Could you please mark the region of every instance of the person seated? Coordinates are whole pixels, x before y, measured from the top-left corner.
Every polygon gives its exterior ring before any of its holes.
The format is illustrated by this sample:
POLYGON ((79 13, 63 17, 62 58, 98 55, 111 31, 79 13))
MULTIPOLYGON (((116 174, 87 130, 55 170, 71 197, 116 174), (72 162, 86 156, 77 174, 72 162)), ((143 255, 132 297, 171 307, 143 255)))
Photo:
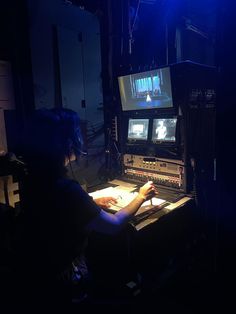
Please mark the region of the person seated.
MULTIPOLYGON (((26 224, 25 233, 25 252, 26 262, 25 267, 30 276, 37 273, 37 283, 41 283, 44 288, 55 282, 64 287, 74 285, 82 287, 89 275, 85 257, 85 249, 87 245, 89 233, 94 231, 109 235, 120 232, 138 210, 145 201, 151 199, 157 192, 153 182, 149 181, 140 188, 138 194, 127 206, 112 214, 104 210, 109 207, 110 202, 116 203, 116 199, 111 196, 100 198, 95 200, 84 191, 78 182, 68 177, 67 172, 67 167, 80 156, 83 148, 83 140, 81 135, 79 115, 70 109, 41 109, 36 111, 28 124, 22 148, 22 154, 27 167, 27 174, 22 186, 22 206, 24 211, 26 224)), ((36 280, 33 275, 33 281, 36 280)))

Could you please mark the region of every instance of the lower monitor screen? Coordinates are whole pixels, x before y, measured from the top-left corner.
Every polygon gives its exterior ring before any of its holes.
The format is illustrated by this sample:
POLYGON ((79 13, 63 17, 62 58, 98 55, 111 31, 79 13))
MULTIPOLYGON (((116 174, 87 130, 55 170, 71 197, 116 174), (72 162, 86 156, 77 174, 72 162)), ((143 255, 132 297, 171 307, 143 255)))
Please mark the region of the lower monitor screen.
POLYGON ((153 121, 152 140, 154 142, 175 142, 176 138, 175 136, 176 132, 176 127, 177 119, 175 118, 166 118, 162 119, 154 119, 153 121))
POLYGON ((128 130, 128 139, 131 140, 147 140, 148 136, 148 131, 149 119, 129 119, 128 130))

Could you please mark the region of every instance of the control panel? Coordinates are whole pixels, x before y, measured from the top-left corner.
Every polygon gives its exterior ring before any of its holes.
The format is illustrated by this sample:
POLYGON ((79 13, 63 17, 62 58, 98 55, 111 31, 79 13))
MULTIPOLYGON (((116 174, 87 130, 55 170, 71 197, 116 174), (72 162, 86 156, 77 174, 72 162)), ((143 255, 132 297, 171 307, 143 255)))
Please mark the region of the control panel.
POLYGON ((184 163, 182 160, 163 159, 159 159, 156 157, 145 156, 128 154, 124 154, 123 159, 124 175, 127 179, 144 182, 150 180, 154 182, 155 184, 181 191, 185 191, 186 187, 186 173, 184 163))

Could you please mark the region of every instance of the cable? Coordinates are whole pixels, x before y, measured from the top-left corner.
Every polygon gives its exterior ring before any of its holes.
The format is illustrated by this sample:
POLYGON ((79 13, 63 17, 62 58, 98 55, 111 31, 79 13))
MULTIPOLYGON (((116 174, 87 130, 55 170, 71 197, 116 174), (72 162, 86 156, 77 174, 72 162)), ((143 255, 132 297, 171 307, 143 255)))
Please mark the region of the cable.
POLYGON ((135 14, 134 19, 132 26, 130 24, 130 15, 129 18, 129 54, 133 53, 132 52, 132 37, 134 28, 137 18, 140 4, 141 0, 139 0, 137 6, 135 14))
MULTIPOLYGON (((132 35, 136 21, 138 14, 139 8, 141 1, 142 0, 139 0, 137 6, 134 19, 132 26, 132 28, 131 26, 129 30, 130 38, 132 38, 132 35)), ((130 26, 130 23, 129 24, 130 26)))

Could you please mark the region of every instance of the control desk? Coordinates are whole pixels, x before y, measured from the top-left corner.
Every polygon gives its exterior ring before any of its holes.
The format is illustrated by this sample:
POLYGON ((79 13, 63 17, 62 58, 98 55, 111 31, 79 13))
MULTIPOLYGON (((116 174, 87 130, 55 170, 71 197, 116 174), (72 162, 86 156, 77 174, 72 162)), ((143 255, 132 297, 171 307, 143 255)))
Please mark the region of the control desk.
MULTIPOLYGON (((190 195, 181 193, 174 193, 162 188, 158 188, 159 194, 151 200, 144 202, 133 218, 131 219, 130 223, 137 231, 156 221, 161 217, 173 211, 174 210, 183 206, 187 203, 193 199, 190 195)), ((108 211, 114 213, 118 211, 123 207, 129 204, 133 199, 137 195, 139 187, 137 184, 125 181, 118 179, 116 179, 108 182, 108 187, 102 188, 88 194, 94 198, 97 198, 107 196, 112 196, 116 198, 117 202, 114 206, 112 203, 108 211)))
MULTIPOLYGON (((194 233, 194 226, 196 221, 194 213, 195 213, 192 195, 185 194, 181 191, 173 193, 157 185, 159 194, 150 201, 146 201, 139 209, 126 228, 123 229, 119 234, 109 237, 99 233, 92 233, 89 242, 89 253, 88 255, 93 272, 101 282, 108 282, 106 284, 112 292, 112 286, 116 287, 136 278, 138 273, 142 278, 157 278, 160 274, 164 273, 166 268, 170 269, 170 261, 174 260, 178 261, 179 253, 182 259, 182 253, 185 249, 186 243, 191 241, 192 233, 194 233)), ((137 195, 139 187, 144 183, 129 182, 125 179, 120 178, 111 181, 89 194, 94 198, 106 196, 112 196, 116 198, 117 202, 116 206, 112 205, 108 211, 115 213, 130 202, 137 195)))

